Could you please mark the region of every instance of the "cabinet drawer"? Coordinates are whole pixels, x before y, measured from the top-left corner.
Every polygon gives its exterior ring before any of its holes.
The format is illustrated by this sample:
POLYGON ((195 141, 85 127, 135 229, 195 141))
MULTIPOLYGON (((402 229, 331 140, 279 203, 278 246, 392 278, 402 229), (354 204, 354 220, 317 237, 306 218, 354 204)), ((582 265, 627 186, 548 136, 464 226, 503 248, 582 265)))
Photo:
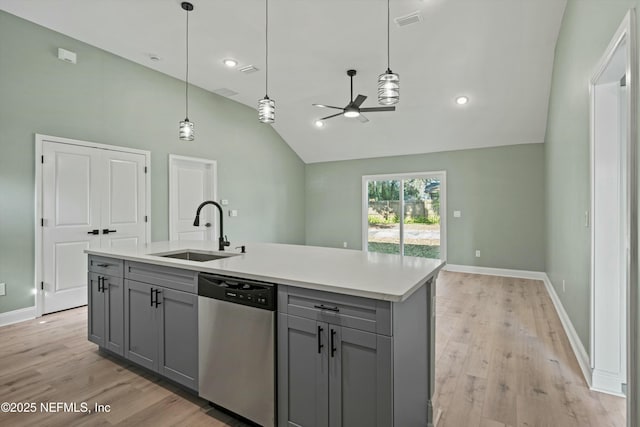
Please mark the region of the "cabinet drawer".
POLYGON ((155 285, 186 292, 193 293, 197 293, 197 278, 198 272, 189 270, 150 264, 127 261, 125 265, 125 278, 131 280, 155 285))
POLYGON ((383 301, 366 298, 321 291, 279 285, 278 290, 278 310, 287 314, 370 332, 391 336, 391 302, 383 301))
POLYGON ((89 255, 89 271, 103 275, 107 275, 122 278, 123 276, 123 260, 119 259, 112 258, 93 255, 89 255))

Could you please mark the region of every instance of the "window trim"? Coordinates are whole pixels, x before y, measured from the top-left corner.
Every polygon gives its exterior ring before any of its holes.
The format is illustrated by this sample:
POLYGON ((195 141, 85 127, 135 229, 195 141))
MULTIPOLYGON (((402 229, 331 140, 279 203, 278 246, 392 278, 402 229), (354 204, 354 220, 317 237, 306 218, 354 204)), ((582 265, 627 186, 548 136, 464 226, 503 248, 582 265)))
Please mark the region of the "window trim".
MULTIPOLYGON (((436 171, 405 173, 366 175, 362 175, 361 200, 361 237, 362 251, 368 252, 368 182, 378 180, 396 180, 400 181, 400 188, 401 194, 404 194, 404 181, 408 179, 418 179, 431 178, 437 176, 441 178, 440 199, 440 260, 447 262, 447 186, 446 181, 447 175, 446 170, 438 170, 436 171)), ((404 252, 404 221, 400 221, 400 239, 401 251, 404 252)), ((404 218, 404 200, 402 200, 401 207, 401 217, 404 218)), ((405 256, 402 252, 400 256, 405 256)))

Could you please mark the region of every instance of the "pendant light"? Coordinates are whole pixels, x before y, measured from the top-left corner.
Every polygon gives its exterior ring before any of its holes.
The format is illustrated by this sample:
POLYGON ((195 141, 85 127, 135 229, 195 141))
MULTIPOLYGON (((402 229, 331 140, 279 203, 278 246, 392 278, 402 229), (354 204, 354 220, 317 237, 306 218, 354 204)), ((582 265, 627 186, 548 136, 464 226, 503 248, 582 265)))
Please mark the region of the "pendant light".
POLYGON ((263 123, 273 123, 275 120, 275 100, 268 98, 268 0, 265 0, 265 71, 265 94, 264 98, 259 100, 258 105, 258 109, 259 121, 263 123))
POLYGON ((185 91, 185 108, 186 112, 184 120, 180 122, 179 133, 179 139, 186 141, 194 141, 194 126, 193 122, 190 122, 188 118, 188 89, 189 85, 188 81, 189 73, 189 12, 193 10, 194 8, 193 4, 186 2, 182 2, 180 7, 186 11, 186 68, 185 91))
POLYGON ((390 105, 397 104, 399 100, 399 75, 391 71, 389 63, 390 53, 389 54, 390 36, 389 37, 390 29, 390 9, 389 0, 387 0, 387 70, 378 77, 378 102, 382 105, 390 105))

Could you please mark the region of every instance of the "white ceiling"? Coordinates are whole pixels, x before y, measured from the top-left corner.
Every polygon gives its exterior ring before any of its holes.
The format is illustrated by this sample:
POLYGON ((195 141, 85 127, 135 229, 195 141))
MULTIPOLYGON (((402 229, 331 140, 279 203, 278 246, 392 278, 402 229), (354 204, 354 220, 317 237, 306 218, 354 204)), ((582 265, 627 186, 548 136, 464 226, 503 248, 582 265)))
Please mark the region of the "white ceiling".
MULTIPOLYGON (((312 107, 312 102, 343 106, 348 103, 349 89, 346 69, 357 68, 353 92, 369 96, 362 107, 377 106, 376 92, 377 76, 386 69, 386 0, 271 0, 270 5, 269 96, 277 101, 275 129, 306 163, 542 142, 544 138, 554 51, 566 0, 391 0, 391 18, 421 11, 423 22, 403 27, 391 25, 391 69, 401 77, 401 99, 394 113, 368 113, 369 123, 341 117, 329 120, 324 128, 318 130, 312 122, 335 111, 312 107), (461 107, 453 102, 458 95, 468 95, 471 102, 461 107)), ((177 78, 184 79, 185 14, 178 0, 0 0, 1 9, 177 78), (156 54, 163 60, 153 63, 148 54, 156 54)), ((240 93, 230 98, 254 108, 264 92, 264 0, 192 0, 195 9, 190 15, 190 82, 210 91, 226 87, 240 93), (253 64, 261 71, 248 75, 225 67, 221 60, 229 56, 238 60, 240 66, 253 64)))

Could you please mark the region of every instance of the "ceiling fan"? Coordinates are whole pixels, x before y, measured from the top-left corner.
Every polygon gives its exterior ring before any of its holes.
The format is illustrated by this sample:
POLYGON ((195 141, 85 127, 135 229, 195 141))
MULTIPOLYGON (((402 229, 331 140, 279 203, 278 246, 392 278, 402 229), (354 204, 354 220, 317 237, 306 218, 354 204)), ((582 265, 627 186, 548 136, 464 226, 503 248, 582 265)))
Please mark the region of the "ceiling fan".
POLYGON ((395 111, 395 106, 379 107, 360 108, 364 101, 366 100, 367 96, 359 94, 354 101, 353 94, 353 78, 356 74, 356 70, 350 69, 346 74, 350 77, 351 95, 351 99, 347 106, 343 108, 321 104, 312 104, 313 106, 342 110, 341 112, 319 119, 320 122, 328 119, 342 115, 349 118, 356 118, 363 123, 370 121, 365 116, 360 113, 365 112, 372 112, 395 111))

